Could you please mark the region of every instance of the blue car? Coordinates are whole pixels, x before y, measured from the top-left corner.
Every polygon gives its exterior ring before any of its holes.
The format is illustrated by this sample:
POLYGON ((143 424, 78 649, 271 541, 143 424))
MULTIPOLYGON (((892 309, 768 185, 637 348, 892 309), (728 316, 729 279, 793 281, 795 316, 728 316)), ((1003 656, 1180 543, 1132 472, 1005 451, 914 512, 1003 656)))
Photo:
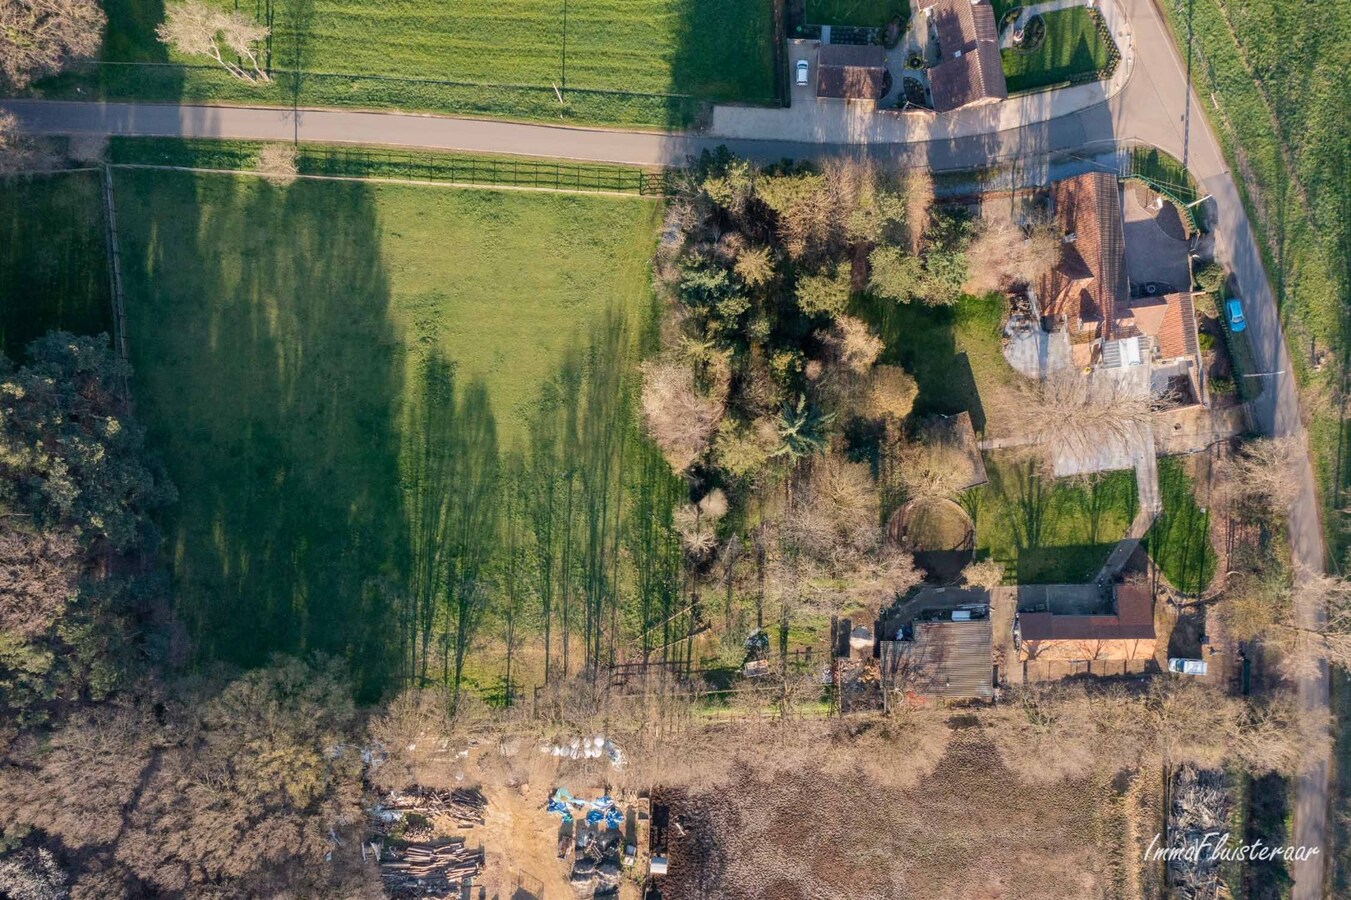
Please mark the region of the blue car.
POLYGON ((1243 312, 1240 298, 1231 298, 1226 301, 1226 312, 1229 326, 1232 332, 1242 332, 1246 326, 1246 321, 1243 312))

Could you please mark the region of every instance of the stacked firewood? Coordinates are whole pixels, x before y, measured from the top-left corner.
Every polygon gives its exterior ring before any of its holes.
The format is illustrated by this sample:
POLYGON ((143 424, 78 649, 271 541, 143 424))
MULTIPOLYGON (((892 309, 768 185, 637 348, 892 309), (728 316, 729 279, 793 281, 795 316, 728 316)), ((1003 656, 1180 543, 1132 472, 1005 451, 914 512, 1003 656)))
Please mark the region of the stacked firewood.
POLYGON ((478 789, 458 789, 448 790, 417 787, 407 792, 391 792, 381 805, 388 810, 416 814, 431 818, 446 816, 462 826, 483 825, 487 800, 478 789))
POLYGON ((458 896, 458 885, 467 877, 475 876, 482 871, 484 859, 483 851, 466 848, 464 838, 451 838, 431 844, 414 844, 399 848, 390 848, 385 851, 386 858, 380 862, 381 875, 390 897, 458 896))

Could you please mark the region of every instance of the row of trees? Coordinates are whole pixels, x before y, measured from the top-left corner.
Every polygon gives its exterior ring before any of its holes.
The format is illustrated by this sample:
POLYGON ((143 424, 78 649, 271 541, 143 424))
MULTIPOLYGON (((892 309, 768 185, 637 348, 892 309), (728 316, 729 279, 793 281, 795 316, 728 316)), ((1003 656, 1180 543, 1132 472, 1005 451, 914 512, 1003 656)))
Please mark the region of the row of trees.
POLYGON ((1277 538, 1284 533, 1285 520, 1298 498, 1303 450, 1298 437, 1256 438, 1217 463, 1212 500, 1217 512, 1229 521, 1234 534, 1223 592, 1214 601, 1214 611, 1232 640, 1261 644, 1278 660, 1284 672, 1292 678, 1315 673, 1323 660, 1351 670, 1351 582, 1340 576, 1292 569, 1284 543, 1277 538), (1305 610, 1324 610, 1321 622, 1303 616, 1305 610))

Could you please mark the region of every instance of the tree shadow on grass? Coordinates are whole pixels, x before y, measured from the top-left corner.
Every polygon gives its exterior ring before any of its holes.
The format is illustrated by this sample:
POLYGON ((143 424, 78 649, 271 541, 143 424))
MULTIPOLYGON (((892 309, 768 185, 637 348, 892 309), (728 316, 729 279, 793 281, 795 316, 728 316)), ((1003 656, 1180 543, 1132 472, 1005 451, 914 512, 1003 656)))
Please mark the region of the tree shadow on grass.
POLYGON ((421 360, 402 441, 402 491, 408 558, 402 565, 406 597, 400 608, 400 640, 403 680, 427 684, 434 659, 445 682, 458 685, 468 647, 482 619, 485 584, 497 534, 499 471, 497 428, 485 385, 480 379, 457 391, 454 364, 436 349, 421 360))
POLYGON ((970 362, 966 353, 957 349, 956 333, 957 311, 954 307, 932 307, 915 304, 901 304, 865 298, 854 309, 869 322, 887 346, 879 362, 898 365, 915 378, 919 391, 913 411, 915 416, 950 415, 969 410, 974 428, 978 433, 985 429, 986 418, 970 362))
POLYGON ((132 171, 117 174, 131 348, 137 375, 133 391, 154 445, 163 453, 181 499, 166 527, 180 613, 191 630, 197 657, 255 667, 276 652, 327 652, 348 659, 361 700, 374 700, 384 692, 397 661, 389 583, 396 583, 407 548, 400 513, 398 423, 405 354, 388 317, 390 291, 369 187, 301 182, 283 190, 254 179, 132 171))
POLYGON ((97 172, 70 172, 17 178, 0 178, 0 299, 0 352, 15 360, 23 360, 28 344, 55 328, 89 336, 112 331, 111 304, 100 179, 97 172))
POLYGON ((674 95, 691 95, 696 102, 673 96, 667 104, 667 126, 673 128, 689 128, 696 113, 697 101, 774 104, 780 95, 782 44, 775 36, 775 0, 682 0, 676 7, 677 20, 672 33, 670 93, 674 95))

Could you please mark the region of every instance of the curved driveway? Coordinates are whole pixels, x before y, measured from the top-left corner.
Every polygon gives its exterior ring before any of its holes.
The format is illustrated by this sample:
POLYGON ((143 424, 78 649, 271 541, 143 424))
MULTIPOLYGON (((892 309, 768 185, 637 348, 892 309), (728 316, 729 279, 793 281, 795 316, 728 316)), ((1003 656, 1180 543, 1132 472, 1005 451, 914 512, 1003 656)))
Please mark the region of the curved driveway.
MULTIPOLYGON (((1234 273, 1246 306, 1249 335, 1260 371, 1272 374, 1252 411, 1255 425, 1272 434, 1302 434, 1299 400, 1272 292, 1240 198, 1218 144, 1203 117, 1168 29, 1150 0, 1120 0, 1134 30, 1135 58, 1128 83, 1114 96, 1094 106, 1061 115, 1052 93, 1016 127, 952 140, 857 144, 846 131, 810 143, 717 138, 712 136, 617 131, 391 113, 325 110, 15 101, 0 101, 34 132, 204 137, 373 144, 648 165, 680 164, 689 155, 724 144, 738 153, 759 160, 812 157, 847 151, 941 171, 987 166, 1005 161, 1033 169, 1045 154, 1136 141, 1155 146, 1185 161, 1210 201, 1217 255, 1234 273)), ((1322 753, 1305 767, 1297 782, 1293 843, 1321 849, 1310 861, 1296 865, 1294 900, 1322 897, 1326 839, 1328 758, 1322 753)), ((1295 561, 1316 572, 1325 569, 1322 532, 1312 470, 1305 458, 1301 471, 1300 495, 1291 514, 1290 530, 1295 561)), ((1299 683, 1300 704, 1312 713, 1325 713, 1328 707, 1327 670, 1299 683)), ((1298 611, 1305 624, 1318 623, 1323 611, 1311 608, 1298 611)))

